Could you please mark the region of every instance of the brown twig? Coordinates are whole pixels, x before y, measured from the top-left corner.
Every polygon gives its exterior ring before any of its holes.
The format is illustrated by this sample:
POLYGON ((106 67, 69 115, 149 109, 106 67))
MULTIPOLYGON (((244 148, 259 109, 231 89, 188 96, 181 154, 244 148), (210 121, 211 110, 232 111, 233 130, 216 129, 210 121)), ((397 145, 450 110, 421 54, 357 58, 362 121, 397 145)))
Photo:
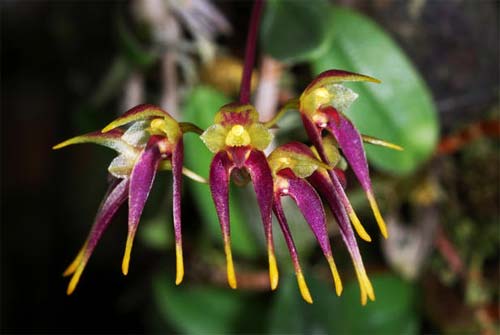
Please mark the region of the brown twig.
POLYGON ((442 138, 438 145, 436 153, 438 155, 448 155, 459 151, 468 144, 482 137, 493 137, 500 138, 500 120, 485 120, 472 124, 452 135, 442 138))

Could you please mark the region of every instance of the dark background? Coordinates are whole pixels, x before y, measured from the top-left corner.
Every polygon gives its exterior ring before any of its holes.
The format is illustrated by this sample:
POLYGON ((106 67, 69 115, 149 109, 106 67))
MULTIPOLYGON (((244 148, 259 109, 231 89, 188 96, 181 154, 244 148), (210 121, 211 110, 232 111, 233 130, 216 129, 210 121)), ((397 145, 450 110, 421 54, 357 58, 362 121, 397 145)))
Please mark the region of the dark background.
MULTIPOLYGON (((173 253, 163 254, 141 248, 135 250, 133 270, 126 278, 119 273, 123 243, 114 236, 125 236, 125 213, 121 212, 97 249, 83 276, 76 294, 70 297, 65 296, 67 282, 61 275, 85 237, 96 208, 105 189, 106 172, 104 167, 111 156, 105 149, 84 146, 54 153, 50 147, 62 140, 102 125, 116 113, 116 101, 111 102, 97 114, 85 116, 86 102, 117 52, 115 31, 116 13, 127 10, 128 3, 123 1, 1 1, 0 5, 1 89, 1 175, 1 330, 6 333, 23 332, 118 332, 144 332, 156 317, 149 296, 149 274, 160 262, 173 259, 173 253)), ((430 87, 438 107, 442 133, 447 134, 488 115, 495 103, 498 109, 499 72, 498 21, 499 5, 498 1, 427 1, 422 15, 415 19, 409 18, 405 2, 387 1, 342 1, 371 16, 395 38, 413 61, 430 87)), ((234 26, 235 34, 224 42, 235 54, 240 55, 250 4, 223 2, 218 4, 234 26)))

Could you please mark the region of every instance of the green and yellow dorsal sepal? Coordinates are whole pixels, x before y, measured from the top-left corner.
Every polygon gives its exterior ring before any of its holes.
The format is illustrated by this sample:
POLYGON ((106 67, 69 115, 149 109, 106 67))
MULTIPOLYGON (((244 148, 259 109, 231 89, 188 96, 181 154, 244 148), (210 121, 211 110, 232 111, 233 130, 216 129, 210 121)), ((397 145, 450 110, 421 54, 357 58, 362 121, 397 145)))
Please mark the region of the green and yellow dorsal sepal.
POLYGON ((208 128, 200 137, 210 151, 216 153, 227 148, 242 147, 250 147, 259 150, 264 150, 270 143, 273 137, 272 133, 258 120, 258 113, 252 105, 246 104, 231 103, 222 107, 215 116, 213 125, 208 128))
POLYGON ((344 82, 368 82, 381 83, 378 79, 368 76, 341 70, 330 70, 322 73, 315 78, 306 88, 299 99, 300 103, 300 110, 302 113, 311 114, 315 113, 318 108, 323 105, 330 105, 339 111, 343 112, 348 109, 351 104, 356 100, 358 96, 355 92, 340 84, 344 82))
POLYGON ((306 178, 313 174, 318 168, 330 169, 334 166, 330 166, 320 161, 306 145, 299 142, 290 142, 275 149, 268 157, 268 162, 272 172, 275 175, 281 170, 288 168, 292 170, 297 177, 302 178, 306 178))
POLYGON ((164 135, 172 143, 177 143, 182 136, 182 131, 178 122, 164 110, 157 106, 149 104, 143 104, 132 108, 103 128, 101 132, 105 133, 111 130, 133 122, 151 120, 148 130, 152 135, 164 135))

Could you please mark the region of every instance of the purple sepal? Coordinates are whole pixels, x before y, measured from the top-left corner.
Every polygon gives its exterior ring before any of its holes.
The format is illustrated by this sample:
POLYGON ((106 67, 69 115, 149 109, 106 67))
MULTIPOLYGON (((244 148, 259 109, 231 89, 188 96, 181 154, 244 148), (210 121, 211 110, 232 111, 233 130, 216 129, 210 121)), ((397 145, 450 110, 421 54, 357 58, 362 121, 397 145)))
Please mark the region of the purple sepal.
POLYGON ((300 270, 298 254, 284 213, 281 203, 280 195, 275 193, 273 204, 273 212, 274 212, 281 229, 287 245, 294 265, 296 271, 300 270))
POLYGON ((222 231, 224 239, 229 238, 230 234, 229 213, 229 178, 233 165, 229 159, 225 151, 219 151, 214 157, 210 165, 209 182, 212 196, 222 231))
POLYGON ((371 181, 370 181, 368 165, 364 148, 362 142, 361 136, 349 119, 348 119, 341 113, 331 106, 320 108, 328 117, 329 121, 327 126, 334 136, 350 166, 356 175, 362 186, 366 192, 372 192, 371 181))
POLYGON ((132 171, 130 179, 129 206, 129 216, 128 218, 129 234, 134 234, 136 230, 144 207, 150 191, 152 187, 158 165, 162 157, 157 143, 163 139, 159 136, 152 136, 148 142, 147 146, 140 155, 132 171))
POLYGON ((182 179, 183 153, 183 142, 181 137, 172 153, 172 163, 173 185, 173 217, 176 243, 180 244, 182 240, 181 223, 181 201, 182 179))
POLYGON ((326 156, 323 149, 322 143, 321 130, 317 128, 317 127, 311 119, 303 113, 302 112, 301 116, 305 130, 314 147, 317 149, 320 156, 326 163, 330 163, 326 160, 326 156))
POLYGON ((278 174, 288 180, 288 190, 287 195, 293 199, 297 205, 314 234, 322 250, 325 255, 331 255, 331 249, 326 224, 326 218, 324 209, 320 197, 309 183, 303 179, 296 177, 290 169, 286 169, 279 172, 278 174))
POLYGON ((251 177, 255 192, 256 192, 257 199, 265 231, 268 246, 273 246, 272 237, 272 212, 273 190, 273 180, 271 171, 266 158, 263 152, 256 150, 252 150, 245 164, 251 177))
POLYGON ((361 260, 361 255, 360 255, 354 232, 350 223, 346 210, 340 201, 335 189, 332 184, 331 180, 325 172, 314 172, 308 179, 315 188, 326 200, 330 208, 338 223, 341 235, 352 258, 356 261, 361 260))
POLYGON ((114 179, 100 206, 93 225, 87 239, 87 243, 84 258, 85 262, 89 258, 107 227, 119 208, 125 201, 128 197, 129 181, 128 179, 114 179))

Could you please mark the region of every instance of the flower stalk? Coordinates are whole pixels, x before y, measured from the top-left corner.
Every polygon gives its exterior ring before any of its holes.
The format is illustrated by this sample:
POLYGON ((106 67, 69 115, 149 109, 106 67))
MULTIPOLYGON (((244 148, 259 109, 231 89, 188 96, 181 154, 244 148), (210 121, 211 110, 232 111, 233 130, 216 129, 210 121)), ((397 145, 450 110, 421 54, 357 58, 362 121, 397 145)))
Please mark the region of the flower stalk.
POLYGON ((257 35, 261 16, 264 5, 264 0, 255 0, 252 11, 247 38, 246 44, 244 65, 241 83, 240 88, 240 93, 239 102, 242 104, 248 104, 250 101, 251 84, 252 72, 254 64, 255 59, 257 35))

